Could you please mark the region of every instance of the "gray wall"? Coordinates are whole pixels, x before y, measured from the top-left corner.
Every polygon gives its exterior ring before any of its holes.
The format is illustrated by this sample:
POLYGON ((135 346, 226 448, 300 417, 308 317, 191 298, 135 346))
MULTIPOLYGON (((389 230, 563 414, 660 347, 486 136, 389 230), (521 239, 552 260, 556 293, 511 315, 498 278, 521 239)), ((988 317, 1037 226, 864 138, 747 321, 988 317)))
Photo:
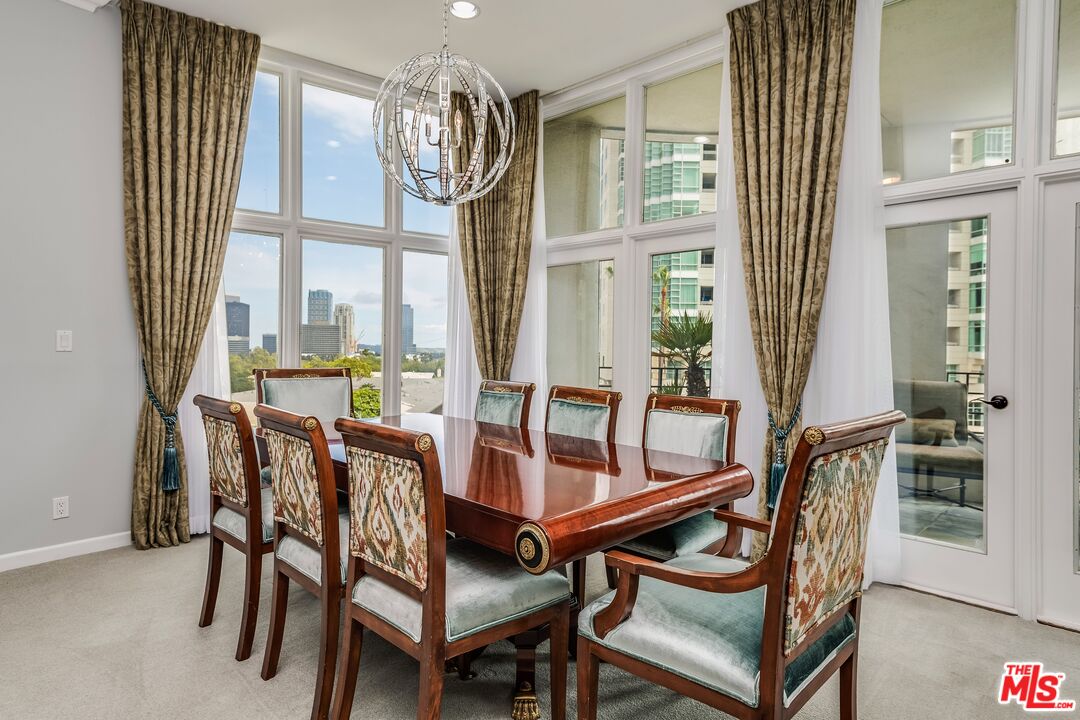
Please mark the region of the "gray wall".
POLYGON ((53 0, 5 0, 0 7, 0 65, 6 69, 0 85, 0 227, 3 231, 0 272, 0 331, 0 396, 4 397, 0 423, 0 554, 124 532, 130 525, 130 483, 139 397, 138 360, 123 252, 121 137, 120 13, 108 7, 91 14, 53 0), (69 495, 71 518, 52 521, 52 497, 69 495), (55 353, 55 330, 72 329, 74 352, 55 353))
POLYGON ((895 379, 917 379, 940 380, 944 378, 947 346, 948 235, 949 223, 889 229, 887 233, 887 253, 893 374, 895 379))

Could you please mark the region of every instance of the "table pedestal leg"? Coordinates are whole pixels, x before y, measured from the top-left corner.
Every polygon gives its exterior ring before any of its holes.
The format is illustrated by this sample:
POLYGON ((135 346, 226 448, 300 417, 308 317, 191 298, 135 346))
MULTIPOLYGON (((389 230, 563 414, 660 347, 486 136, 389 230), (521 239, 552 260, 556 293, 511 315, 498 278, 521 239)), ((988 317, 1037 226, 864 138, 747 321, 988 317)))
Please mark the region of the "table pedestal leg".
POLYGON ((540 715, 536 692, 535 671, 536 647, 540 640, 539 633, 535 631, 530 631, 514 637, 514 642, 516 650, 516 676, 515 691, 511 716, 511 720, 539 720, 540 715))

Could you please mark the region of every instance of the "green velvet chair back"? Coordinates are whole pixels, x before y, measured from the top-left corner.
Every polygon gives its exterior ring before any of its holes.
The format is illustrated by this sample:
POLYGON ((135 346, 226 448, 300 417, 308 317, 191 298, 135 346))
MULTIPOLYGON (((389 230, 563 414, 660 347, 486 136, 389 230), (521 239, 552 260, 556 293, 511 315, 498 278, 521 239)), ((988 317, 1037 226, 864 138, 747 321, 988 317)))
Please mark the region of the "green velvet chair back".
POLYGON ((353 417, 351 369, 347 368, 276 368, 254 370, 257 400, 258 404, 266 404, 297 414, 314 416, 324 422, 330 422, 339 417, 353 417))
POLYGON ((618 411, 622 397, 621 393, 609 391, 565 386, 552 386, 548 401, 545 427, 546 433, 599 441, 614 442, 618 411))
POLYGON ((654 394, 647 397, 643 431, 642 446, 647 449, 701 457, 723 461, 734 457, 735 432, 742 402, 734 400, 654 394))
POLYGON ((535 383, 524 383, 508 381, 499 381, 483 380, 478 393, 474 417, 477 422, 525 428, 528 426, 532 395, 535 390, 535 383))

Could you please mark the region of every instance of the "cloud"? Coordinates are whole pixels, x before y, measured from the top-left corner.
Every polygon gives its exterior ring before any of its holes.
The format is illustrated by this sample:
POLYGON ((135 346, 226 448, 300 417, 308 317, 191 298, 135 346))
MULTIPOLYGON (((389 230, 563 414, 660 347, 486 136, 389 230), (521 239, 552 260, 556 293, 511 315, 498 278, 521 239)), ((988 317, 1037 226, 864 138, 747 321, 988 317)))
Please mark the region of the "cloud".
POLYGON ((337 176, 333 175, 328 175, 324 178, 328 181, 332 182, 337 180, 337 176))
POLYGON ((326 145, 331 148, 338 148, 341 146, 341 142, 337 140, 331 139, 326 142, 326 145))
MULTIPOLYGON (((374 101, 312 85, 303 85, 303 106, 305 114, 309 112, 329 122, 337 131, 341 132, 345 141, 355 143, 370 141, 373 135, 372 120, 374 101)), ((326 144, 332 147, 331 143, 340 141, 332 140, 326 144)))

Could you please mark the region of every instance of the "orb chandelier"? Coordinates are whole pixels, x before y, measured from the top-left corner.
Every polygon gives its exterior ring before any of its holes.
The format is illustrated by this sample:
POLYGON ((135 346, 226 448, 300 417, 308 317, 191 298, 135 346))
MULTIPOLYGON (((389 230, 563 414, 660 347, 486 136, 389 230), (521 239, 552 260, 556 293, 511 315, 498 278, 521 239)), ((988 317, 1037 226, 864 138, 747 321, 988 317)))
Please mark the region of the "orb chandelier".
POLYGON ((507 169, 513 152, 515 118, 505 92, 488 71, 468 58, 449 51, 447 43, 449 0, 444 0, 442 50, 436 53, 421 53, 402 63, 385 79, 375 100, 373 123, 376 154, 385 172, 406 192, 425 201, 444 206, 455 205, 475 199, 490 191, 507 169), (451 153, 463 144, 464 119, 460 109, 453 110, 451 92, 461 93, 472 119, 471 152, 463 167, 454 170, 451 153), (496 150, 494 157, 487 157, 486 146, 496 150), (395 161, 400 156, 402 172, 398 172, 395 161), (487 137, 492 128, 498 137, 487 137))

